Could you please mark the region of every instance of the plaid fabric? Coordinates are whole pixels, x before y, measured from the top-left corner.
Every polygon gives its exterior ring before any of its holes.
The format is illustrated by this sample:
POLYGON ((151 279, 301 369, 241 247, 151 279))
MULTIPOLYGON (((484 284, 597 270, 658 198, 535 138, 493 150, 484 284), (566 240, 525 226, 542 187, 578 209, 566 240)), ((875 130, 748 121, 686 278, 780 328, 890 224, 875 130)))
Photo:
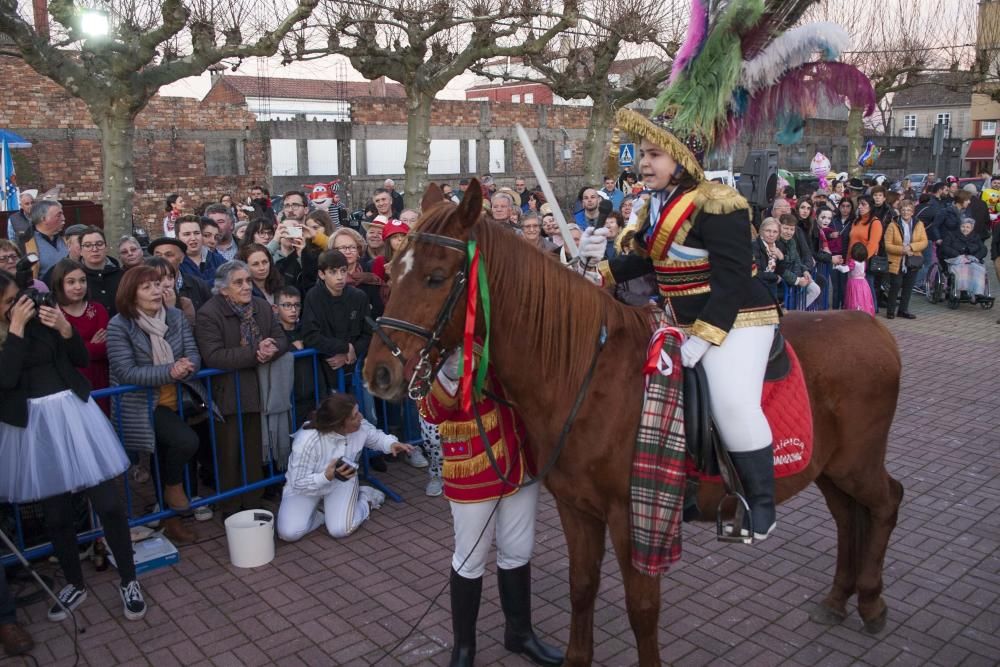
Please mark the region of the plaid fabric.
POLYGON ((683 407, 683 379, 680 355, 680 339, 662 327, 654 335, 650 348, 650 360, 647 364, 647 381, 643 407, 632 464, 630 487, 631 561, 634 568, 647 575, 656 576, 666 572, 681 555, 681 517, 686 478, 685 465, 685 431, 683 407))

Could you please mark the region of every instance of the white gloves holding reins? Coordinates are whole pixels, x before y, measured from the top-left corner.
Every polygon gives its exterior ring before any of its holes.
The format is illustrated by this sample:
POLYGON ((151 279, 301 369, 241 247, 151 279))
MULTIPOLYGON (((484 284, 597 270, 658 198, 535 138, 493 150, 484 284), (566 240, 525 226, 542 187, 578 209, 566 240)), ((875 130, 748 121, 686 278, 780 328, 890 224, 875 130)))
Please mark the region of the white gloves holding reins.
POLYGON ((600 228, 588 227, 583 233, 579 243, 579 247, 580 255, 589 263, 595 263, 605 259, 605 254, 610 233, 609 229, 602 227, 600 228))

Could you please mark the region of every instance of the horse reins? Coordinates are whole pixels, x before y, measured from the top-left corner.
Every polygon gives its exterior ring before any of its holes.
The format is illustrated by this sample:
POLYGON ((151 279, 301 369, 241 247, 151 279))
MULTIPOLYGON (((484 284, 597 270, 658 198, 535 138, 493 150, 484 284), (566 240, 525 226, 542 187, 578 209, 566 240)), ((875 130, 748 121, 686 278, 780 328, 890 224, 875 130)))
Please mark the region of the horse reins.
MULTIPOLYGON (((462 253, 466 261, 455 275, 451 289, 436 318, 433 328, 428 329, 404 320, 382 316, 374 320, 366 316, 366 321, 390 352, 402 364, 405 373, 408 362, 400 349, 384 329, 392 329, 416 336, 426 341, 417 356, 417 361, 407 387, 408 397, 418 401, 428 393, 436 373, 445 360, 444 349, 439 341, 444 329, 449 323, 467 282, 470 261, 466 253, 466 242, 452 237, 423 232, 415 232, 410 235, 417 241, 422 241, 462 253), (440 351, 437 365, 430 363, 430 354, 435 348, 440 351)), ((581 408, 594 375, 599 355, 607 340, 607 328, 603 315, 594 350, 590 363, 567 419, 564 423, 554 452, 539 472, 525 483, 514 483, 500 470, 475 400, 472 404, 473 414, 491 466, 502 483, 515 489, 526 487, 538 482, 554 467, 566 443, 568 436, 581 408)), ((514 407, 511 403, 487 390, 486 396, 509 407, 514 407)))

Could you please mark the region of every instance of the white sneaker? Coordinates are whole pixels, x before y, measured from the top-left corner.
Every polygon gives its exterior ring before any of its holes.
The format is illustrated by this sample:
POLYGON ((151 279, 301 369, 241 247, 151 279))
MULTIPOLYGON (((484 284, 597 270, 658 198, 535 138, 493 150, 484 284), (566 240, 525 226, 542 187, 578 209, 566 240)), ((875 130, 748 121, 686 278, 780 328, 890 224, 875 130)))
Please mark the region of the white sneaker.
MULTIPOLYGON (((204 505, 193 509, 193 515, 196 521, 202 522, 212 520, 214 513, 210 505, 204 505)), ((201 496, 196 496, 190 499, 192 502, 200 500, 201 496)))
POLYGON ((429 462, 420 448, 415 446, 411 453, 406 456, 406 462, 411 466, 415 468, 425 468, 429 466, 429 462))
POLYGON ((380 509, 384 503, 386 497, 383 492, 373 487, 364 486, 359 488, 359 493, 363 500, 369 503, 370 508, 373 510, 380 509))
POLYGON ((439 477, 432 477, 428 483, 425 492, 426 495, 430 497, 437 497, 442 495, 443 491, 443 480, 439 477))

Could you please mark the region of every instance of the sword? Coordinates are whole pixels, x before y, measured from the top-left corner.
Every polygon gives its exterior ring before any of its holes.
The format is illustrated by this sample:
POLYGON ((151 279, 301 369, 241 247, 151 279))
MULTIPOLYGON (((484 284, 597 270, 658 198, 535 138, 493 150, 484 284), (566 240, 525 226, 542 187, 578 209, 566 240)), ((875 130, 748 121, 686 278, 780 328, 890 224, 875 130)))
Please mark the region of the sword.
POLYGON ((553 215, 560 229, 564 243, 574 263, 580 261, 579 251, 571 234, 570 229, 557 200, 528 135, 522 125, 518 123, 515 127, 518 138, 523 148, 528 161, 541 188, 548 201, 552 203, 552 209, 553 215))

